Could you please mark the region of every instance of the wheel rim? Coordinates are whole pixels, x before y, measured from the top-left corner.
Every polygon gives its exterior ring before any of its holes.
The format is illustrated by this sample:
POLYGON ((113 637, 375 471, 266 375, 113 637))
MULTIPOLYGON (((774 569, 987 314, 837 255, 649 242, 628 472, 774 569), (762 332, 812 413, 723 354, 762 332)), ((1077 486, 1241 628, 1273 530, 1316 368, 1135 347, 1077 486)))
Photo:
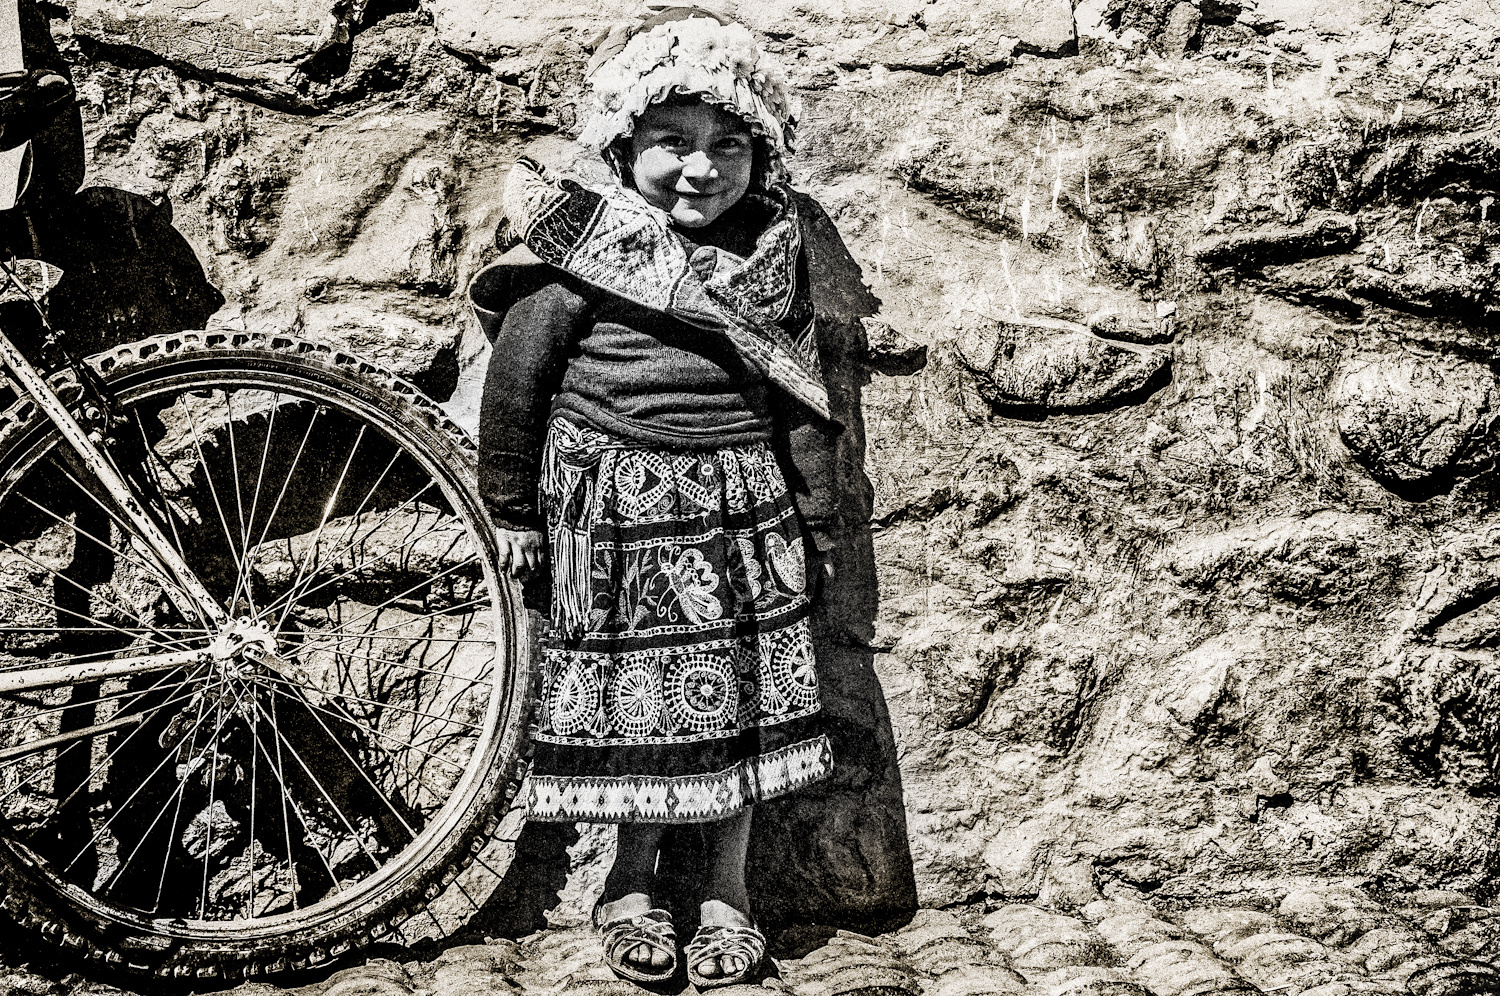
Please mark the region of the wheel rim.
POLYGON ((508 608, 473 501, 435 450, 375 404, 299 378, 217 371, 210 390, 201 377, 157 378, 121 392, 127 416, 116 455, 174 544, 235 618, 227 627, 173 609, 162 574, 137 547, 124 545, 122 525, 56 455, 55 435, 44 426, 7 466, 0 505, 1 678, 8 672, 192 650, 199 659, 168 669, 0 696, 0 826, 11 849, 79 907, 183 936, 244 937, 277 934, 290 923, 344 916, 412 871, 462 822, 494 760, 496 725, 510 693, 508 608))

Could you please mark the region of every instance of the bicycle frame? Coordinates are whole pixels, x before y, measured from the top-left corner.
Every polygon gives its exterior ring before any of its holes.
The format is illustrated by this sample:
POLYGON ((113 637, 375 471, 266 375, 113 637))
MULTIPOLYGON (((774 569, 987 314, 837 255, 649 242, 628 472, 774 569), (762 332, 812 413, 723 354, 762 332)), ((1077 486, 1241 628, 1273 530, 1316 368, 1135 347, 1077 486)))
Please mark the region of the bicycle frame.
MULTIPOLYGON (((225 608, 212 596, 166 538, 155 522, 147 515, 125 479, 91 441, 87 430, 74 418, 43 377, 4 332, 0 330, 0 363, 13 380, 27 393, 59 431, 70 450, 93 479, 97 481, 121 517, 133 531, 133 539, 161 570, 168 598, 186 616, 201 618, 210 629, 219 629, 220 637, 212 647, 201 650, 156 654, 71 665, 36 668, 0 675, 0 694, 44 689, 80 681, 99 680, 160 671, 228 655, 247 640, 248 626, 236 626, 225 608)), ((44 740, 12 750, 41 751, 57 745, 44 740)), ((100 732, 86 728, 68 734, 69 739, 100 732)))
MULTIPOLYGON (((433 899, 485 847, 516 787, 529 683, 528 621, 515 586, 497 570, 493 530, 474 480, 473 442, 426 397, 388 371, 321 343, 273 333, 172 332, 114 348, 85 364, 62 349, 54 377, 17 322, 0 335, 0 379, 13 384, 0 443, 0 568, 0 630, 0 886, 29 898, 18 925, 81 956, 155 976, 270 974, 336 958, 385 934, 433 899)), ((56 274, 26 261, 7 301, 41 301, 56 274)))

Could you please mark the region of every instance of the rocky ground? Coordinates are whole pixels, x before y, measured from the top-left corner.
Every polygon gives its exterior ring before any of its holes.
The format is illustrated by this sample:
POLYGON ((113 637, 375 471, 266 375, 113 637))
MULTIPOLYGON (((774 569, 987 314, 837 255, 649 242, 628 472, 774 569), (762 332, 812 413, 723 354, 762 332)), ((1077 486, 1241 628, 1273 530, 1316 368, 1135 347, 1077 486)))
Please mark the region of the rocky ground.
MULTIPOLYGON (((755 984, 719 990, 729 995, 768 991, 804 996, 1205 996, 1260 992, 1304 996, 1467 996, 1494 992, 1500 973, 1491 962, 1500 951, 1500 912, 1455 891, 1423 891, 1381 901, 1352 885, 1289 883, 1278 889, 1241 892, 1206 905, 1168 904, 1120 892, 1067 913, 1034 904, 980 904, 956 910, 923 910, 901 928, 876 936, 817 926, 799 926, 777 937, 772 958, 755 984)), ((349 968, 284 981, 288 988, 252 980, 226 991, 239 996, 477 996, 494 993, 558 996, 623 996, 648 990, 617 978, 601 964, 602 948, 590 928, 549 929, 517 940, 388 950, 349 968)), ((73 975, 58 979, 12 967, 0 979, 6 992, 39 996, 111 996, 123 990, 73 975)), ((675 993, 696 991, 681 977, 649 991, 675 993)))

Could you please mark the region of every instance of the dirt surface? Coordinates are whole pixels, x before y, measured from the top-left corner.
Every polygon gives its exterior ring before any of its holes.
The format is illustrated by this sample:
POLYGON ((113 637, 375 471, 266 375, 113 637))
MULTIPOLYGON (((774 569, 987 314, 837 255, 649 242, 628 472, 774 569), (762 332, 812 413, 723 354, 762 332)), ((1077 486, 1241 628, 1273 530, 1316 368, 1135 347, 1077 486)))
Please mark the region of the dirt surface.
MULTIPOLYGON (((1282 889, 1221 896, 1215 902, 1182 907, 1119 894, 1068 912, 1033 904, 984 904, 953 911, 923 910, 902 928, 875 936, 817 926, 798 926, 775 939, 771 957, 751 985, 720 990, 729 994, 768 991, 805 996, 979 996, 983 994, 1113 996, 1179 996, 1259 992, 1432 996, 1493 991, 1497 973, 1490 961, 1500 949, 1500 916, 1459 892, 1427 891, 1384 904, 1349 884, 1287 883, 1282 889)), ((616 978, 602 963, 602 947, 591 929, 581 927, 549 929, 523 938, 398 951, 281 986, 250 980, 226 991, 245 996, 479 996, 490 993, 523 993, 529 996, 615 996, 649 990, 616 978)), ((166 990, 122 981, 123 990, 73 977, 59 979, 11 968, 0 980, 13 993, 83 996, 166 990)), ((677 979, 649 991, 677 993, 696 991, 679 971, 677 979)))

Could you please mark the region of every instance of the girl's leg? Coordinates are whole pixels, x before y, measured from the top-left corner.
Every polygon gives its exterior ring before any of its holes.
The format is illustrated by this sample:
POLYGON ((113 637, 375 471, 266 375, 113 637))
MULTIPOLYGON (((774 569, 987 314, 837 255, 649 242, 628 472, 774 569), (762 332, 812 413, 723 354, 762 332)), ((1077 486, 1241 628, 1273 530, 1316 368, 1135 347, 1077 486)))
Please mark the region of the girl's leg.
MULTIPOLYGON (((745 871, 751 823, 751 810, 747 810, 714 824, 710 832, 709 874, 701 909, 701 923, 705 926, 751 926, 750 906, 745 877, 745 871)), ((707 959, 695 967, 701 976, 735 975, 747 969, 742 959, 730 956, 707 959)))
MULTIPOLYGON (((618 826, 616 857, 605 882, 600 913, 601 922, 642 914, 653 907, 657 862, 664 826, 659 824, 635 824, 623 823, 618 826)), ((626 959, 643 967, 663 968, 669 960, 666 954, 644 945, 639 945, 625 954, 626 959)))

